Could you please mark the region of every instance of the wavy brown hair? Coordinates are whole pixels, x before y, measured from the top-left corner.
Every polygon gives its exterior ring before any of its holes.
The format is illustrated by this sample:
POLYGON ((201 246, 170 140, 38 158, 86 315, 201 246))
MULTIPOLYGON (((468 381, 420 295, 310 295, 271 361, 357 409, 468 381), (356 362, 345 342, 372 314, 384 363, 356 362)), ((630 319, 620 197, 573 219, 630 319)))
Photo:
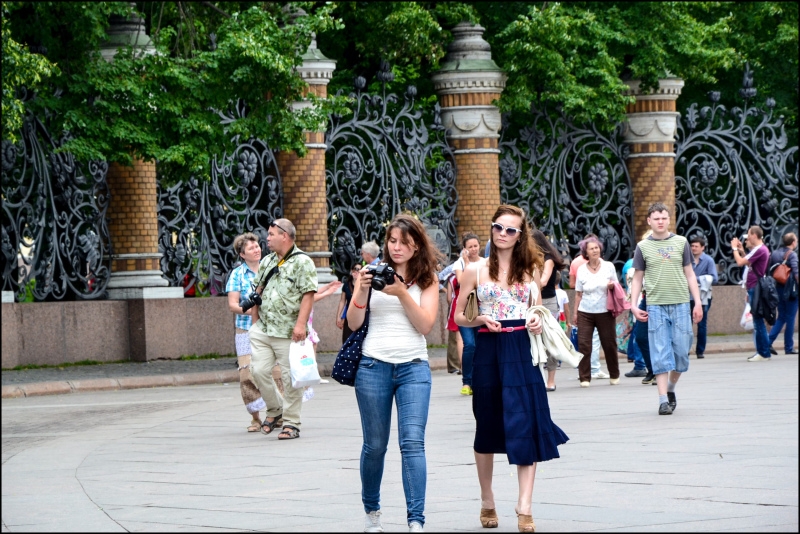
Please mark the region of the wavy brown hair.
MULTIPOLYGON (((493 224, 502 215, 514 215, 521 219, 520 235, 513 249, 510 268, 507 281, 509 285, 525 282, 525 276, 533 278, 534 269, 543 270, 543 254, 531 235, 531 228, 528 224, 525 213, 521 208, 511 205, 500 205, 492 217, 493 224)), ((499 281, 499 265, 496 248, 493 243, 495 233, 491 231, 492 244, 489 257, 489 275, 492 280, 499 281)))
POLYGON ((387 248, 392 230, 397 229, 401 231, 403 244, 408 244, 410 240, 419 248, 409 261, 407 265, 405 283, 416 282, 421 289, 425 289, 434 283, 438 283, 437 270, 438 263, 444 260, 443 256, 434 245, 422 224, 414 216, 407 214, 397 214, 386 229, 383 251, 384 262, 394 268, 396 267, 387 248))

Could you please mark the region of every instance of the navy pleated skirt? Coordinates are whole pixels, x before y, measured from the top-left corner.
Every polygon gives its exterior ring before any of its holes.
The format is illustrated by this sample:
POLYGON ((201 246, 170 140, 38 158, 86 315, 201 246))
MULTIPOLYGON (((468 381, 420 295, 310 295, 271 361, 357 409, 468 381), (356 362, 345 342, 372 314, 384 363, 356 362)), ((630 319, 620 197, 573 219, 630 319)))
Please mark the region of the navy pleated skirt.
MULTIPOLYGON (((523 329, 511 332, 491 333, 479 332, 476 337, 476 347, 473 365, 473 411, 476 421, 474 449, 477 453, 505 453, 511 465, 529 465, 559 457, 557 446, 566 443, 569 438, 551 419, 545 384, 540 370, 534 367, 531 357, 528 330, 523 329)), ((525 320, 501 321, 504 327, 525 325, 525 320)))

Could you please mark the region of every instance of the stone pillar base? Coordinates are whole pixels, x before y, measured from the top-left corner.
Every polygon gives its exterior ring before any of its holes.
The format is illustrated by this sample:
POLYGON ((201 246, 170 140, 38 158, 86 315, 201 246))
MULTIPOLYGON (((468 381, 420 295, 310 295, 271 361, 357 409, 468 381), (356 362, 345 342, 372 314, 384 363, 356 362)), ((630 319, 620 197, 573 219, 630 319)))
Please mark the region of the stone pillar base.
POLYGON ((181 287, 137 287, 133 288, 128 288, 108 289, 108 295, 110 300, 154 299, 179 299, 184 298, 184 289, 181 287))
POLYGON ((332 274, 332 270, 329 266, 329 259, 333 254, 330 252, 307 252, 308 256, 312 258, 317 266, 316 268, 318 279, 318 285, 320 286, 336 280, 338 279, 332 274), (323 265, 319 264, 323 263, 323 265))

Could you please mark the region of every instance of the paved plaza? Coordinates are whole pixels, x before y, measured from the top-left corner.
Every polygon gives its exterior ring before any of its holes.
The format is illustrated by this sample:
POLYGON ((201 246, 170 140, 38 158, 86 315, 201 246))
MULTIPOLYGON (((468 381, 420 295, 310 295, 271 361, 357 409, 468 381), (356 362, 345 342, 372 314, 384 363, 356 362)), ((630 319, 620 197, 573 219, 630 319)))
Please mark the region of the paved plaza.
MULTIPOLYGON (((315 386, 316 397, 304 405, 301 439, 279 443, 276 436, 244 432, 248 421, 236 383, 78 393, 2 400, 2 531, 362 531, 363 525, 359 475, 361 427, 353 389, 332 382, 315 386)), ((559 371, 557 391, 549 394, 553 419, 571 438, 560 450, 562 458, 538 465, 532 510, 538 532, 581 531, 798 531, 798 357, 781 355, 758 365, 744 361, 753 351, 692 360, 690 370, 679 383, 675 415, 658 417, 656 388, 624 376, 619 387, 600 379, 587 389, 579 389, 575 370, 559 371)), ((459 395, 460 377, 435 370, 427 436, 428 484, 425 528, 429 531, 479 531, 479 492, 471 446, 474 429, 470 399, 459 395)), ((407 531, 396 429, 394 424, 382 487, 383 522, 387 532, 407 531)), ((515 469, 499 454, 495 463, 494 484, 501 532, 517 531, 513 508, 518 490, 515 469)))

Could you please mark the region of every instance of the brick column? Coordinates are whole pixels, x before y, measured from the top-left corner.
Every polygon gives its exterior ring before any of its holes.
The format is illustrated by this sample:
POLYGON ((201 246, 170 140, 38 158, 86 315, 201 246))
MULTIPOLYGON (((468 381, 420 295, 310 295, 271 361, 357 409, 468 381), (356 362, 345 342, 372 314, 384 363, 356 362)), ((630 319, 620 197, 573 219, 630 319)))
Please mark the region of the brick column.
POLYGON ((458 195, 458 204, 456 210, 457 230, 460 236, 465 231, 475 232, 483 243, 489 238, 491 217, 500 203, 499 153, 498 142, 501 123, 499 110, 491 103, 499 98, 505 86, 506 76, 491 58, 490 46, 482 37, 485 28, 462 21, 452 30, 455 39, 448 47, 448 52, 441 65, 441 69, 433 75, 434 88, 440 97, 442 123, 448 130, 448 140, 454 149, 458 174, 456 184, 458 195))
MULTIPOLYGON (((133 165, 128 167, 115 163, 110 163, 107 175, 110 197, 108 213, 112 252, 111 276, 107 287, 110 299, 184 298, 182 288, 170 288, 160 269, 160 259, 162 255, 158 250, 157 180, 155 163, 134 159, 133 165)), ((137 56, 155 53, 155 48, 145 30, 144 20, 135 12, 135 3, 130 3, 131 11, 128 16, 111 16, 106 41, 101 46, 102 58, 111 63, 121 47, 132 46, 137 56)))
POLYGON ((108 214, 112 251, 111 276, 108 286, 109 297, 113 299, 144 298, 183 298, 183 288, 168 288, 168 282, 162 275, 160 267, 161 254, 158 250, 157 183, 155 164, 135 159, 133 166, 128 167, 115 163, 110 164, 107 177, 110 194, 108 214))
MULTIPOLYGON (((325 168, 325 153, 327 148, 324 138, 325 125, 321 125, 319 131, 305 132, 305 145, 309 152, 302 158, 293 152, 280 151, 277 155, 277 164, 281 176, 284 201, 284 217, 292 221, 297 231, 296 245, 307 253, 315 262, 319 285, 335 280, 330 267, 331 252, 329 252, 325 168)), ((327 98, 327 85, 331 80, 336 61, 329 59, 317 48, 316 39, 313 37, 308 49, 303 56, 303 64, 297 68, 298 73, 308 85, 307 93, 312 93, 319 98, 327 98)), ((293 103, 293 109, 298 110, 312 105, 308 100, 293 103)), ((297 8, 293 8, 293 17, 300 16, 305 13, 297 8)))
POLYGON ((648 206, 654 202, 663 202, 670 210, 670 229, 675 232, 676 212, 674 161, 675 155, 674 147, 678 115, 676 108, 676 101, 684 84, 683 80, 675 78, 659 80, 659 89, 653 93, 642 94, 638 80, 626 82, 629 88, 625 94, 635 96, 636 102, 626 107, 627 121, 623 134, 626 143, 630 143, 630 151, 627 162, 633 190, 634 229, 636 241, 649 228, 646 222, 648 206))

